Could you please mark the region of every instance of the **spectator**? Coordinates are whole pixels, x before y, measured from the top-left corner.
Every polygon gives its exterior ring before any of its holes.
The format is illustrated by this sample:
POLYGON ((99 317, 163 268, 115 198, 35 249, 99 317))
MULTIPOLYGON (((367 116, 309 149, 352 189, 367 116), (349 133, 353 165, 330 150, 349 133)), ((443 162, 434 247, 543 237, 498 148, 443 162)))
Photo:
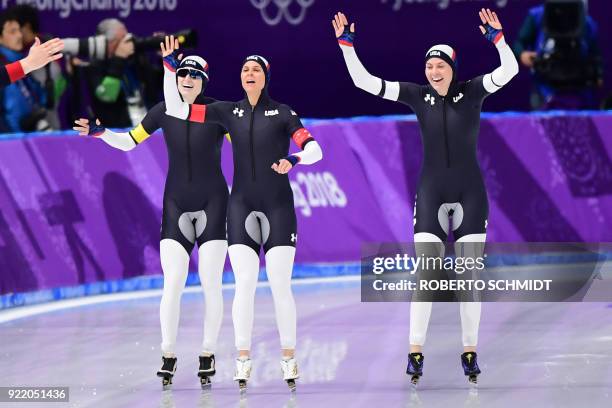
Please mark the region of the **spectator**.
MULTIPOLYGON (((58 107, 61 96, 66 91, 67 82, 62 73, 60 63, 54 62, 45 66, 45 68, 34 72, 31 76, 40 83, 45 92, 47 115, 46 119, 52 129, 60 129, 60 122, 58 112, 58 107)), ((23 38, 24 48, 29 48, 34 42, 36 37, 40 38, 44 41, 51 37, 40 34, 40 23, 37 9, 29 5, 25 4, 11 8, 16 15, 20 25, 23 38)))
MULTIPOLYGON (((44 108, 46 101, 44 91, 38 82, 30 77, 25 77, 7 86, 0 91, 0 107, 2 111, 0 123, 0 132, 19 132, 39 130, 46 130, 50 127, 45 120, 46 112, 44 108)), ((23 39, 16 15, 10 11, 5 11, 0 16, 0 59, 3 65, 13 63, 23 59, 23 39)))
POLYGON ((160 63, 152 64, 145 55, 135 54, 134 43, 125 25, 117 19, 105 19, 97 26, 97 34, 107 36, 107 60, 93 61, 86 69, 86 76, 91 95, 93 110, 97 116, 107 127, 129 127, 138 125, 146 113, 146 106, 150 106, 159 101, 163 79, 163 72, 160 63))
POLYGON ((520 30, 519 35, 514 47, 515 52, 522 65, 531 69, 535 87, 531 99, 531 106, 535 109, 594 109, 596 105, 594 88, 603 84, 603 69, 600 50, 597 43, 597 25, 587 12, 586 0, 547 0, 544 4, 531 8, 520 30))

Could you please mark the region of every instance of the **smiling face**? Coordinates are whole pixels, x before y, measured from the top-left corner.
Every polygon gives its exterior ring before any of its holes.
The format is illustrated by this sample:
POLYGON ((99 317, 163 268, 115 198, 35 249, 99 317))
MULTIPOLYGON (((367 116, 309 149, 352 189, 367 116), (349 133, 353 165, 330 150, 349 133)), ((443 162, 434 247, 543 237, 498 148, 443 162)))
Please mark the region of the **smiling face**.
POLYGON ((242 66, 241 76, 241 80, 243 88, 247 94, 260 93, 263 89, 265 85, 265 74, 261 66, 257 62, 253 61, 248 61, 242 66))
POLYGON ((194 78, 193 79, 191 75, 179 76, 178 73, 182 70, 178 70, 177 73, 177 84, 179 92, 183 98, 186 103, 193 104, 197 96, 201 93, 203 84, 203 80, 200 78, 194 78))
POLYGON ((433 57, 426 61, 425 74, 430 84, 441 96, 445 96, 449 88, 453 78, 453 71, 450 65, 442 59, 433 57))

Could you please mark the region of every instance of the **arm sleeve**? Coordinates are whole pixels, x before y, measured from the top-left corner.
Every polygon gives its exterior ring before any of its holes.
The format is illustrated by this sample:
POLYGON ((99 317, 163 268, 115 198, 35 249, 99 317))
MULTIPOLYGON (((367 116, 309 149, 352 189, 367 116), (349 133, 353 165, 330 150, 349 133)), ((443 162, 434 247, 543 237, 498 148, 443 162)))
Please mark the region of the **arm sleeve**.
POLYGON ((302 151, 292 154, 292 156, 295 156, 300 164, 308 165, 313 164, 321 160, 323 157, 322 149, 316 140, 312 139, 310 142, 305 145, 302 151))
POLYGON ((492 72, 483 76, 482 85, 488 94, 495 92, 505 85, 518 73, 519 69, 518 63, 515 56, 503 37, 497 42, 496 47, 499 53, 501 65, 492 72))
POLYGON ((393 82, 385 81, 369 73, 362 64, 357 55, 354 47, 344 45, 340 45, 347 68, 355 86, 369 93, 394 101, 398 101, 399 88, 397 82, 393 82))
POLYGON ((131 150, 144 141, 149 138, 151 134, 155 132, 160 126, 160 115, 163 115, 165 109, 163 103, 158 103, 148 112, 139 125, 128 132, 117 132, 107 129, 99 136, 104 142, 113 147, 125 151, 131 150))
POLYGON ((322 151, 320 146, 306 128, 305 129, 299 117, 290 107, 282 107, 288 111, 287 126, 287 131, 294 142, 302 151, 291 155, 297 159, 297 163, 306 164, 306 165, 315 163, 322 159, 322 151))
POLYGON ((131 134, 131 132, 115 132, 109 129, 105 129, 104 133, 99 136, 103 141, 112 147, 120 150, 127 151, 132 150, 137 144, 131 134))
POLYGON ((21 62, 17 61, 12 63, 5 65, 0 70, 0 86, 5 86, 18 80, 24 77, 25 75, 21 62))

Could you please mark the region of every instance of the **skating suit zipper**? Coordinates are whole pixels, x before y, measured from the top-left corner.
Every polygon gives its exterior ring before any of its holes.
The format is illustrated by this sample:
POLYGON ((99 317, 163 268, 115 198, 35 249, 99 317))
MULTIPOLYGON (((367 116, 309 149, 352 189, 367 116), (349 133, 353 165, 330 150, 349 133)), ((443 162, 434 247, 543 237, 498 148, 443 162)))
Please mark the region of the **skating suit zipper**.
POLYGON ((187 146, 187 156, 188 176, 188 181, 191 182, 192 178, 192 160, 191 156, 190 137, 190 123, 191 122, 187 121, 187 136, 186 140, 187 146))
POLYGON ((446 97, 442 97, 443 105, 443 125, 444 139, 445 145, 446 163, 446 167, 450 169, 450 155, 449 144, 447 128, 446 109, 446 97))
POLYGON ((250 154, 251 158, 252 176, 253 181, 257 180, 256 179, 255 165, 254 148, 253 129, 254 117, 254 113, 256 106, 252 107, 250 122, 249 136, 250 138, 250 154))

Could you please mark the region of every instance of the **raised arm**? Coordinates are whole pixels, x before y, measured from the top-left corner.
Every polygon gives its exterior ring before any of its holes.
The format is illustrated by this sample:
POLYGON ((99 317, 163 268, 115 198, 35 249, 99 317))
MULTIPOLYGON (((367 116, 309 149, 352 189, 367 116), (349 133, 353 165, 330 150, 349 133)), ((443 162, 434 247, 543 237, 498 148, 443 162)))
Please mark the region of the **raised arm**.
POLYGON ((160 43, 163 58, 164 72, 164 97, 166 105, 166 114, 184 120, 201 123, 215 123, 224 126, 224 114, 231 103, 229 102, 219 101, 208 104, 189 104, 183 101, 177 86, 176 71, 179 65, 180 55, 176 56, 176 52, 179 46, 179 41, 172 36, 165 36, 165 43, 160 43))
POLYGON ((337 13, 332 21, 332 24, 348 70, 355 86, 367 92, 384 98, 390 100, 397 101, 399 96, 399 82, 394 82, 386 81, 369 73, 365 68, 359 59, 354 48, 355 28, 355 23, 350 24, 350 30, 346 16, 342 13, 337 13))
POLYGON ((490 93, 495 92, 508 83, 519 71, 519 66, 515 56, 512 50, 505 40, 502 30, 502 26, 495 12, 483 8, 479 13, 482 24, 479 28, 483 34, 490 41, 494 43, 498 51, 500 57, 501 65, 492 72, 483 76, 483 85, 486 91, 490 93))
POLYGON ((163 85, 164 93, 164 98, 166 105, 166 114, 185 120, 189 118, 190 110, 189 104, 184 102, 181 97, 176 84, 176 70, 178 67, 178 59, 175 54, 179 47, 179 41, 172 36, 165 36, 165 43, 160 43, 163 60, 164 72, 164 81, 163 85))

